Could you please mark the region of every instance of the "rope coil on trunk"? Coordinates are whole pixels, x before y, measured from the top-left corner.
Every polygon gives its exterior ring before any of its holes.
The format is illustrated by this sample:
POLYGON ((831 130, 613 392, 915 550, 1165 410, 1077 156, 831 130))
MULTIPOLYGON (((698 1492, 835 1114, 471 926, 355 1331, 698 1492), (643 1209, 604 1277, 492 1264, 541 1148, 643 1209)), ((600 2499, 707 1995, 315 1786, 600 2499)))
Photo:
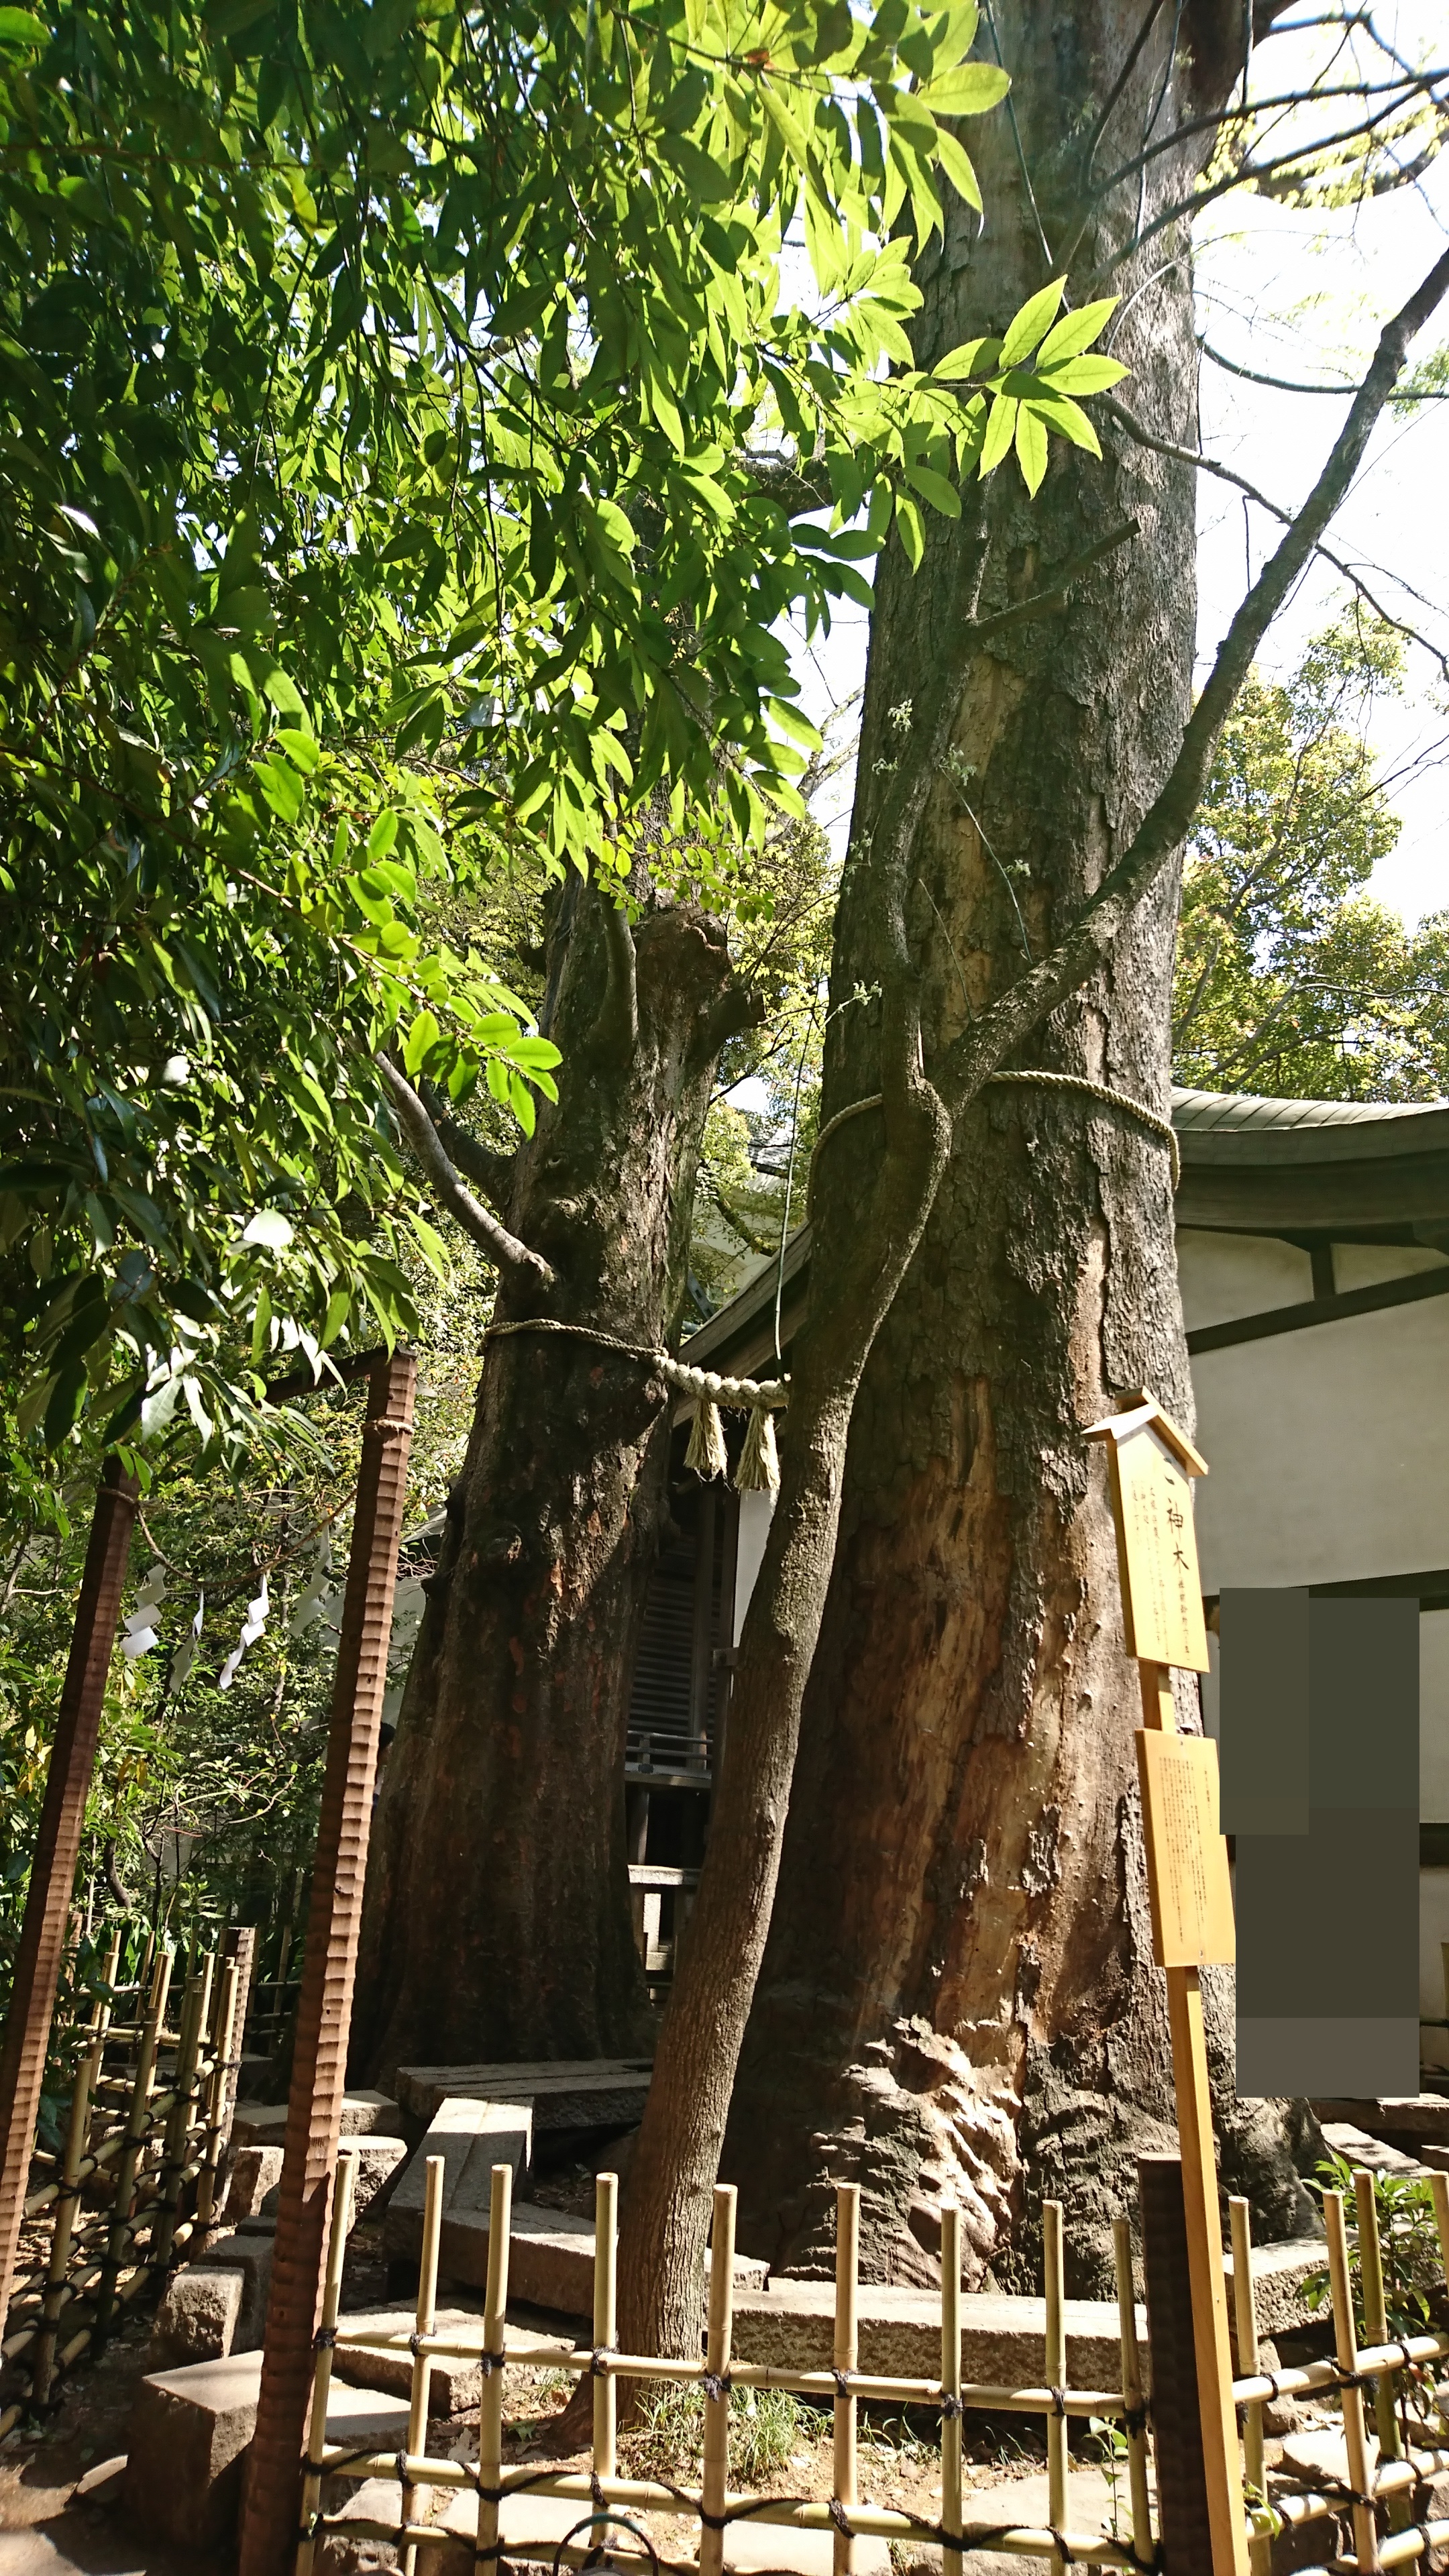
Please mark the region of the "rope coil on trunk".
MULTIPOLYGON (((1039 1069, 998 1071, 986 1077, 982 1087, 1028 1086, 1074 1092, 1123 1112, 1168 1147, 1174 1191, 1180 1185, 1181 1163, 1179 1139, 1171 1123, 1131 1096, 1082 1076, 1039 1069)), ((826 1140, 851 1117, 883 1105, 883 1093, 863 1097, 835 1114, 819 1132, 812 1154, 812 1166, 826 1140)))

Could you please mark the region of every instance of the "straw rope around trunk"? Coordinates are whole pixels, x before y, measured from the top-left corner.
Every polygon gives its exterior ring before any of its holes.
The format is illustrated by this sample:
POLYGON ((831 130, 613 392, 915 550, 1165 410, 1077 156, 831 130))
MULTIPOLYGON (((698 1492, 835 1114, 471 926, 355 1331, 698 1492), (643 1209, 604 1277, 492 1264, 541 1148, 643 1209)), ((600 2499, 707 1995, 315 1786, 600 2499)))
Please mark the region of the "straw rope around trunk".
POLYGON ((736 1489, 778 1491, 780 1471, 771 1414, 789 1403, 789 1379, 756 1381, 699 1369, 658 1349, 633 1344, 600 1328, 548 1318, 527 1318, 488 1325, 484 1341, 528 1333, 550 1333, 577 1337, 643 1362, 670 1385, 695 1399, 695 1410, 685 1464, 706 1478, 726 1472, 728 1460, 719 1408, 747 1412, 749 1418, 744 1447, 733 1478, 736 1489))

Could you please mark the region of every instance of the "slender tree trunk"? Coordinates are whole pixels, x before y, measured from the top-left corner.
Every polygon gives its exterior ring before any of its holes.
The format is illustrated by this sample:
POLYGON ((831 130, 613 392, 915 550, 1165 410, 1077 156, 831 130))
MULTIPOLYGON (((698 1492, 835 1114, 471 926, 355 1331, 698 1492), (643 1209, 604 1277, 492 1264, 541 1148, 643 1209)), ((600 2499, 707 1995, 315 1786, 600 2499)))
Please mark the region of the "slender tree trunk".
MULTIPOLYGON (((1145 1384, 1188 1426, 1192 1402, 1175 1269, 1170 1161, 1163 1143, 1125 1113, 1069 1092, 988 1088, 956 1124, 954 1152, 922 1242, 870 1357, 851 1428, 840 1545, 809 1693, 774 1923, 736 2094, 726 2169, 741 2182, 740 2241, 791 2269, 830 2267, 835 2181, 863 2183, 863 2260, 875 2278, 936 2279, 943 2195, 962 2203, 967 2281, 1033 2277, 1041 2198, 1066 2201, 1069 2288, 1111 2293, 1111 2216, 1132 2204, 1134 2157, 1169 2144, 1172 2102, 1165 2002, 1151 1958, 1134 1757, 1139 1688, 1122 1646, 1115 1544, 1101 1456, 1083 1446, 1081 1427, 1145 1384)), ((945 778, 916 847, 926 1067, 1057 938, 1128 844, 1172 765, 1190 707, 1196 606, 1194 477, 1100 419, 1106 456, 1059 455, 1034 506, 1019 489, 985 579, 986 604, 1081 551, 1111 519, 1135 519, 1139 536, 1084 575, 1065 610, 1000 638, 971 668, 945 778)), ((957 205, 916 333, 919 362, 1005 322, 1079 238, 1069 300, 1078 305, 1138 214, 1136 180, 1094 213, 1081 186, 1085 103, 1104 98, 1142 16, 1102 0, 1051 11, 1008 0, 995 11, 1016 117, 979 130, 985 230, 957 205)), ((1090 1079, 1167 1116, 1175 859, 1098 970, 1011 1062, 1090 1079)), ((1178 224, 1111 275, 1125 302, 1112 348, 1133 370, 1123 396, 1159 437, 1196 446, 1196 362, 1188 240, 1178 224)), ((892 556, 877 588, 860 775, 895 757, 940 647, 953 542, 940 537, 914 581, 892 556)), ((1228 1976, 1214 1978, 1220 2106, 1234 2187, 1251 2189, 1260 2235, 1310 2227, 1291 2114, 1232 2103, 1228 1976)), ((1189 50, 1170 63, 1165 12, 1097 152, 1098 176, 1174 125, 1223 95, 1200 11, 1186 12, 1189 50)), ((816 1187, 822 1203, 859 1192, 879 1131, 863 1118, 831 1148, 816 1187)), ((846 882, 837 934, 836 998, 871 982, 870 927, 846 882)), ((868 1012, 835 1020, 839 1096, 873 1088, 868 1012)), ((1168 155, 1147 179, 1146 220, 1187 172, 1168 155)), ((1182 1723, 1198 1725, 1195 1689, 1182 1695, 1182 1723)))
MULTIPOLYGON (((352 2060, 359 2073, 387 2075, 399 2062, 607 2054, 648 2044, 650 2017, 630 1920, 623 1815, 623 1742, 643 1598, 667 1513, 668 1391, 640 1360, 571 1334, 529 1332, 493 1339, 486 1354, 467 1461, 449 1502, 447 1528, 379 1801, 365 1915, 352 2060)), ((511 1230, 557 1270, 551 1290, 524 1272, 504 1277, 494 1321, 584 1323, 646 1350, 667 1347, 679 1328, 697 1154, 719 1046, 749 1015, 717 923, 686 906, 647 911, 633 939, 593 892, 569 886, 551 936, 549 1031, 563 1051, 560 1101, 520 1153, 507 1215, 511 1230)))

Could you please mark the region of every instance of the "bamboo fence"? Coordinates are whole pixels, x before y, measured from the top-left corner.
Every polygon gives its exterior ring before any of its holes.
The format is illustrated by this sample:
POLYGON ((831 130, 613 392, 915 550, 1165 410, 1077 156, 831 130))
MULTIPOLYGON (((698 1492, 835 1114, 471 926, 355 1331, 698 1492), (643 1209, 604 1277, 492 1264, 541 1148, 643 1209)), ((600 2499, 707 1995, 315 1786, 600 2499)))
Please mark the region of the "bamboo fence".
POLYGON ((82 2357, 97 2355, 116 2328, 118 2313, 151 2287, 159 2288, 187 2245, 205 2236, 217 2215, 231 2108, 239 1960, 220 1948, 195 1955, 178 1979, 175 1954, 163 1944, 144 1955, 136 1986, 116 1987, 121 1943, 112 1946, 101 1997, 82 2031, 63 2148, 57 2156, 35 2150, 24 2208, 28 2259, 8 2308, 3 2344, 8 2382, 21 2390, 0 2412, 0 2436, 25 2415, 50 2406, 60 2381, 82 2357), (175 2027, 166 2024, 174 2000, 175 2027))
MULTIPOLYGON (((963 2551, 1149 2571, 1161 2564, 1150 2477, 1149 2421, 1135 2319, 1130 2228, 1125 2217, 1113 2225, 1123 2378, 1120 2390, 1066 2387, 1061 2208, 1044 2204, 1046 2323, 1042 2386, 1005 2387, 961 2380, 960 2212, 943 2210, 940 2380, 877 2375, 857 2368, 858 2189, 838 2188, 834 2365, 828 2372, 737 2361, 731 2356, 735 2192, 715 2189, 705 2353, 698 2362, 626 2354, 615 2350, 617 2180, 603 2174, 597 2184, 594 2343, 587 2348, 509 2331, 507 2317, 512 2169, 493 2168, 486 2309, 479 2326, 434 2330, 443 2163, 429 2160, 422 2269, 413 2331, 352 2330, 340 2321, 342 2268, 356 2163, 345 2147, 339 2159, 319 2330, 295 2576, 311 2576, 318 2543, 330 2529, 395 2544, 410 2572, 437 2546, 457 2546, 458 2531, 420 2518, 419 2490, 476 2496, 475 2566, 491 2572, 502 2561, 596 2562, 600 2543, 591 2533, 560 2551, 554 2538, 500 2540, 500 2508, 514 2496, 567 2498, 599 2524, 642 2511, 697 2525, 699 2576, 720 2576, 728 2526, 747 2519, 788 2530, 832 2530, 836 2576, 847 2576, 857 2536, 942 2547, 944 2576, 961 2576, 963 2551), (833 2407, 833 2491, 828 2501, 761 2495, 729 2485, 730 2389, 784 2389, 833 2407), (1002 2526, 969 2519, 963 2498, 962 2420, 970 2411, 1043 2417, 1047 2434, 1048 2524, 1002 2526), (509 2363, 593 2377, 593 2450, 589 2473, 503 2467, 504 2384, 509 2363), (942 2422, 939 2521, 859 2501, 856 2414, 861 2401, 937 2409, 942 2422), (702 2476, 698 2487, 617 2474, 616 2399, 619 2379, 701 2386, 705 2401, 702 2476), (351 2347, 412 2354, 407 2453, 358 2453, 325 2438, 334 2351, 351 2347), (1076 2530, 1068 2523, 1067 2422, 1089 2416, 1121 2427, 1127 2449, 1126 2536, 1076 2530), (441 2357, 479 2362, 482 2378, 477 2464, 425 2455, 429 2370, 441 2357), (327 2481, 401 2480, 401 2521, 395 2525, 323 2511, 327 2481)), ((1400 2379, 1449 2358, 1449 2333, 1387 2336, 1380 2238, 1371 2177, 1359 2176, 1356 2194, 1365 2343, 1358 2343, 1342 2195, 1324 2194, 1334 2357, 1272 2374, 1260 2368, 1247 2201, 1230 2201, 1239 2366, 1232 2393, 1242 2424, 1249 2552, 1254 2576, 1265 2576, 1274 2536, 1327 2522, 1323 2562, 1301 2576, 1379 2576, 1449 2544, 1449 2517, 1408 2522, 1416 2491, 1449 2470, 1449 2447, 1412 2447, 1395 2406, 1400 2379), (1263 2406, 1279 2397, 1337 2394, 1342 2409, 1348 2477, 1269 2494, 1264 2459, 1263 2406), (1337 2518, 1351 2513, 1355 2548, 1338 2555, 1337 2518), (1371 2395, 1374 2443, 1364 2413, 1371 2395)), ((1445 2290, 1449 2293, 1449 2174, 1431 2180, 1445 2290)), ((609 2560, 646 2569, 648 2558, 610 2544, 609 2560)))

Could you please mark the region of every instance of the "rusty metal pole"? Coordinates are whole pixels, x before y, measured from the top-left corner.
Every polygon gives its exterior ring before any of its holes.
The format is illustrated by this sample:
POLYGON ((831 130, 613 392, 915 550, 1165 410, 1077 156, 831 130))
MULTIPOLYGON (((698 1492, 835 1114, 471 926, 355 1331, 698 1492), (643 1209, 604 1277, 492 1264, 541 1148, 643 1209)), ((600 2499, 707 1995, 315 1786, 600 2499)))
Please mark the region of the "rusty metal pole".
POLYGON ((370 1382, 303 1968, 256 2428, 249 2459, 241 2529, 240 2576, 288 2576, 297 2547, 304 2446, 331 2179, 336 2160, 381 1715, 412 1426, 416 1365, 410 1354, 378 1360, 370 1382))
POLYGON ((29 1883, 12 1993, 0 2055, 0 2330, 9 2304, 57 1985, 64 1951, 74 1877, 138 1497, 138 1484, 113 1457, 102 1470, 29 1883))

